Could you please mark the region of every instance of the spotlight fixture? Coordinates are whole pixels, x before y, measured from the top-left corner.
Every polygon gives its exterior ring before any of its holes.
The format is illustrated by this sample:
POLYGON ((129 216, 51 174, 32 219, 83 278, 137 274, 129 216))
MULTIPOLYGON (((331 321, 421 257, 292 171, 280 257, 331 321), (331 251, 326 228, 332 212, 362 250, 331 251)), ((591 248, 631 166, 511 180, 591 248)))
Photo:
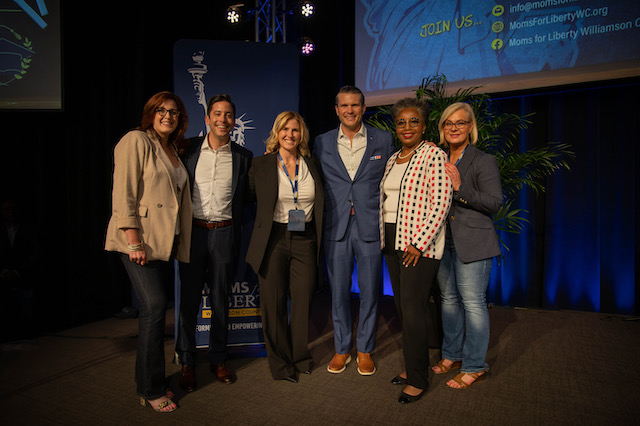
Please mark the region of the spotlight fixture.
POLYGON ((299 43, 300 49, 300 53, 305 56, 308 56, 312 54, 315 50, 315 45, 313 41, 308 37, 305 37, 301 38, 299 43))
POLYGON ((300 9, 300 13, 303 17, 307 18, 311 17, 314 13, 315 12, 315 8, 312 2, 308 1, 301 1, 299 4, 300 9))
POLYGON ((227 8, 226 15, 227 20, 232 24, 237 24, 240 20, 240 13, 241 13, 238 5, 232 5, 227 8))

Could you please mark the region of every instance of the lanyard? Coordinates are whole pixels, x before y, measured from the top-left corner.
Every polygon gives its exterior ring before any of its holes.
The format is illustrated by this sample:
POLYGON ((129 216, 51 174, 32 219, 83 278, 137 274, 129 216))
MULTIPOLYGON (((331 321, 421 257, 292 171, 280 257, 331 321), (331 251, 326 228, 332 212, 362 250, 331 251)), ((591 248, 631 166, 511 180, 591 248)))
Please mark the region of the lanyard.
POLYGON ((296 211, 298 208, 298 177, 299 163, 298 165, 299 158, 296 158, 295 179, 296 180, 292 181, 284 162, 279 152, 278 157, 284 171, 290 182, 292 188, 293 194, 293 198, 296 211))
MULTIPOLYGON (((456 168, 463 157, 465 152, 469 145, 467 144, 464 149, 463 152, 457 160, 455 164, 456 168)), ((450 152, 449 154, 449 159, 450 157, 450 152)))

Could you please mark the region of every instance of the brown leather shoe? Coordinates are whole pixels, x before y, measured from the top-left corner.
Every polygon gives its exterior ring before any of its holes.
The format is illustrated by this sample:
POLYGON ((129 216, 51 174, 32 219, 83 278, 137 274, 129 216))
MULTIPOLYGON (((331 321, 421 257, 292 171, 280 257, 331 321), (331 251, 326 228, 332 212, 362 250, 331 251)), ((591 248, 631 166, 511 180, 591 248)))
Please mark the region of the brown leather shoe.
POLYGON ((196 388, 196 383, 195 372, 192 366, 183 365, 181 370, 181 374, 178 382, 180 387, 184 389, 187 392, 193 392, 196 388))
POLYGON ((223 364, 211 364, 210 370, 216 377, 217 381, 226 384, 230 384, 234 383, 237 379, 234 373, 223 364))
POLYGON ((345 370, 348 363, 351 362, 351 356, 349 353, 343 354, 338 354, 336 353, 330 362, 327 368, 328 372, 337 374, 342 372, 345 370))
POLYGON ((374 363, 371 357, 370 353, 365 353, 357 352, 357 362, 358 366, 357 370, 359 374, 367 376, 368 375, 373 375, 376 371, 374 363))

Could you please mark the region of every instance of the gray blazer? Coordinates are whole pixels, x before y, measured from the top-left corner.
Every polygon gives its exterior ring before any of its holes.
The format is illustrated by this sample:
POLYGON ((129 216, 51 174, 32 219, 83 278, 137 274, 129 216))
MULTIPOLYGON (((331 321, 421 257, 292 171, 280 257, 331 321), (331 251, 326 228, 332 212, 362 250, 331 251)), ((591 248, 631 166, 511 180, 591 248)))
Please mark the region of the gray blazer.
POLYGON ((493 224, 492 215, 497 212, 503 203, 503 196, 498 165, 495 158, 469 144, 457 167, 461 177, 461 185, 458 192, 454 194, 453 203, 449 213, 448 223, 453 237, 456 254, 462 262, 467 263, 500 255, 500 244, 493 224))

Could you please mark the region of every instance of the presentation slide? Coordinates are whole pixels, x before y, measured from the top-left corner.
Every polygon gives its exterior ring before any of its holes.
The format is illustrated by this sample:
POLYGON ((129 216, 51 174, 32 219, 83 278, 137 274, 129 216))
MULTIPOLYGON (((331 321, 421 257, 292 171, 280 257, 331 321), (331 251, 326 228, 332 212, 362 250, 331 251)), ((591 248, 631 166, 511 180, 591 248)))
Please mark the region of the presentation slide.
POLYGON ((640 75, 640 0, 553 0, 527 1, 469 0, 356 0, 356 58, 355 62, 356 84, 366 93, 368 105, 389 104, 403 96, 412 96, 424 77, 439 74, 445 75, 452 90, 462 87, 481 86, 483 92, 503 92, 636 76, 640 75))
POLYGON ((0 109, 33 109, 58 110, 62 108, 62 92, 60 6, 60 0, 0 0, 0 109))

